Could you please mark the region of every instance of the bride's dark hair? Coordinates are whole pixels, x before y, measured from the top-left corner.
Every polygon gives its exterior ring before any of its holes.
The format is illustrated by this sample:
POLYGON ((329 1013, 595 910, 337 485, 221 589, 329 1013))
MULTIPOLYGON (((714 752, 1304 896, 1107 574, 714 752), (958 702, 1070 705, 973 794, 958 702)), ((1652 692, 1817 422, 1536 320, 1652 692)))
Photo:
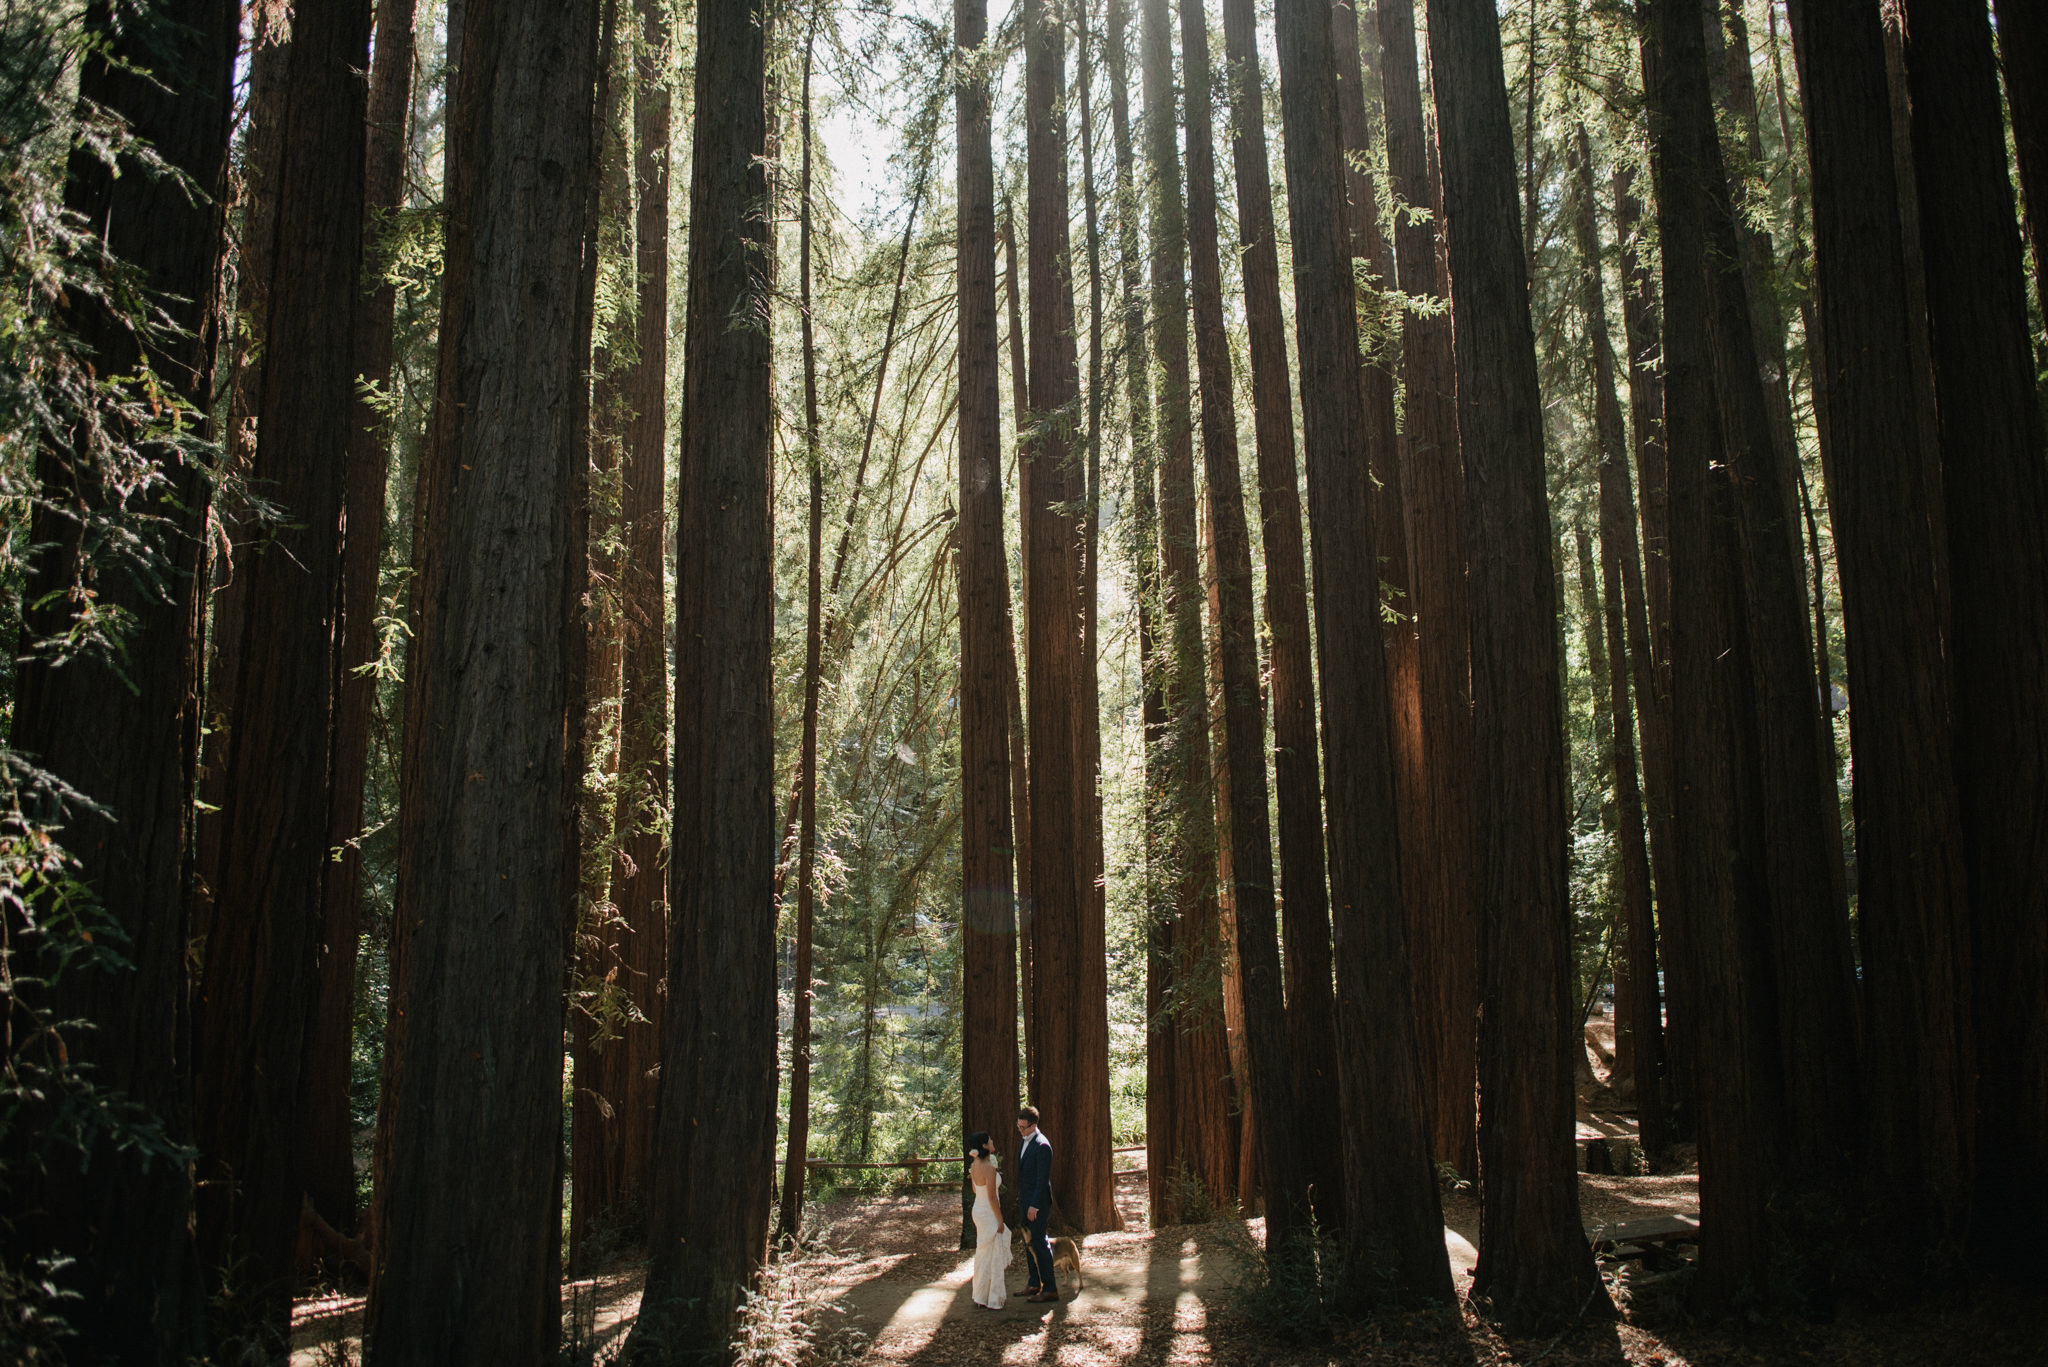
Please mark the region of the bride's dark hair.
POLYGON ((990 1135, 987 1131, 981 1131, 968 1136, 967 1141, 967 1149, 970 1156, 987 1157, 991 1151, 990 1135))

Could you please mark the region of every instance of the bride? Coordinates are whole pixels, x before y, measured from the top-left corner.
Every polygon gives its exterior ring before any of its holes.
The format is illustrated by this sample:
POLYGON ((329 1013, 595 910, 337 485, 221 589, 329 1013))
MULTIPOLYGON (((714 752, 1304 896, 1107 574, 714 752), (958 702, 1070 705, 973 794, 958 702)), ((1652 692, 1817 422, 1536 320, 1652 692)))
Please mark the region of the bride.
POLYGON ((995 1164, 990 1134, 979 1131, 968 1138, 969 1176, 975 1190, 973 1213, 977 1237, 971 1294, 976 1306, 989 1309, 1003 1309, 1007 1298, 1006 1273, 1011 1257, 1010 1239, 1001 1215, 999 1176, 995 1164))

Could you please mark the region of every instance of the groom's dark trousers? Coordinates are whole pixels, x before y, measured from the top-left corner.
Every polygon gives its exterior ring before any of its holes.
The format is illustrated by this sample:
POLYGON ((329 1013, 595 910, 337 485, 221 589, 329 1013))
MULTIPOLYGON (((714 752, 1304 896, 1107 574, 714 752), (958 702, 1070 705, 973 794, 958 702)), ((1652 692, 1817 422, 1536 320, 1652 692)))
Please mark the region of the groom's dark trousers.
POLYGON ((1027 1246, 1030 1258, 1030 1282, 1039 1286, 1049 1293, 1057 1293, 1056 1274, 1052 1251, 1048 1237, 1049 1209, 1040 1206, 1036 1219, 1028 1221, 1029 1237, 1027 1246))

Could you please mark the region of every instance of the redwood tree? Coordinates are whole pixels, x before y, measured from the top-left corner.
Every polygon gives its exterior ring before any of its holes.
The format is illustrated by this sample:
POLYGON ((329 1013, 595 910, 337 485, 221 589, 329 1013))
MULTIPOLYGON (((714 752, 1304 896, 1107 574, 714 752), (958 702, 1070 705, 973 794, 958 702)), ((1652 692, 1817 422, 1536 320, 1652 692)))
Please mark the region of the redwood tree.
POLYGON ((222 645, 222 660, 235 674, 235 710, 223 764, 217 856, 197 1018, 197 1140, 201 1152, 200 1249, 211 1274, 234 1265, 237 1294, 228 1317, 267 1334, 287 1334, 303 1179, 300 1150, 303 1065, 316 994, 321 904, 330 834, 328 796, 342 505, 354 377, 353 328, 362 240, 367 58, 371 9, 361 0, 302 5, 295 16, 274 205, 261 377, 252 408, 258 426, 251 481, 282 512, 241 554, 241 640, 222 645))
POLYGON ((670 110, 668 10, 656 0, 635 0, 640 37, 634 45, 634 157, 637 294, 635 363, 623 378, 620 396, 627 410, 619 468, 619 515, 622 526, 618 592, 622 643, 617 802, 609 897, 617 924, 615 949, 628 997, 642 1019, 628 1019, 621 1027, 623 1054, 613 1106, 618 1115, 620 1200, 645 1200, 651 1182, 661 1030, 667 999, 659 989, 668 959, 667 835, 659 822, 669 796, 667 630, 663 570, 666 541, 666 392, 668 327, 670 110))
POLYGON ((1940 499, 1905 496, 1926 468, 1919 447, 1903 242, 1899 221, 1880 15, 1875 7, 1796 3, 1791 7, 1812 168, 1815 286, 1826 367, 1815 378, 1832 433, 1826 468, 1855 707, 1852 741, 1862 937, 1876 1100, 1884 1178, 1898 1177, 1900 1123, 1934 1104, 1955 1123, 1963 1121, 1962 1097, 1920 1090, 1930 1078, 1958 1085, 1958 1011, 1969 917, 1955 772, 1953 704, 1938 585, 1943 572, 1929 518, 1940 499))
MULTIPOLYGON (((1604 633, 1607 643, 1608 677, 1593 679, 1597 696, 1604 692, 1610 722, 1618 836, 1622 866, 1622 943, 1616 975, 1617 1074, 1626 1044, 1641 1146, 1650 1155, 1661 1156, 1669 1145, 1662 1095, 1662 994, 1657 977, 1656 929, 1651 907, 1652 880, 1638 772, 1630 659, 1647 648, 1647 640, 1629 639, 1625 581, 1635 555, 1634 507, 1629 488, 1627 436, 1617 392, 1616 367, 1606 309, 1590 140, 1581 125, 1572 146, 1573 221, 1580 261, 1580 305, 1593 358, 1596 436, 1599 444, 1598 496, 1604 633)), ((1635 608, 1641 613, 1639 582, 1635 608)))
MULTIPOLYGON (((340 595, 340 629, 335 660, 333 745, 330 774, 328 846, 339 853, 325 864, 315 1017, 308 1046, 302 1143, 306 1193, 317 1211, 347 1234, 356 1228, 356 1179, 349 1105, 362 868, 360 848, 376 676, 365 669, 382 653, 376 626, 390 432, 369 393, 388 393, 392 368, 396 288, 381 278, 364 282, 355 310, 354 387, 346 457, 340 595)), ((381 234, 402 202, 414 56, 414 5, 407 0, 393 0, 377 9, 374 62, 370 79, 364 193, 366 247, 381 234)), ((379 258, 365 250, 365 267, 379 258)))
POLYGON ((1251 556, 1239 457, 1231 354, 1224 321, 1211 98, 1212 76, 1206 11, 1199 0, 1181 0, 1179 12, 1185 80, 1188 216, 1196 361, 1201 384, 1201 423, 1214 567, 1214 625, 1227 763, 1229 862, 1242 1010, 1244 1073, 1251 1101, 1258 1174, 1266 1199, 1268 1248, 1286 1250, 1308 1208, 1295 1114, 1276 915, 1265 740, 1251 556))
MULTIPOLYGON (((1004 537, 994 179, 989 81, 979 67, 988 33, 986 0, 954 0, 954 37, 959 63, 974 76, 961 80, 955 91, 959 230, 956 244, 959 412, 959 536, 962 933, 962 1127, 968 1132, 987 1130, 1002 1146, 1018 1102, 1016 963, 1017 900, 1014 892, 1009 698, 1014 671, 1009 645, 1009 586, 1004 537)), ((972 1217, 963 1222, 963 1238, 973 1241, 972 1217)))
POLYGON ((2036 1185, 2020 1182, 2025 1213, 2014 1208, 2012 1178, 2048 1161, 2048 1081, 2038 1063, 2048 1045, 2048 846, 2038 836, 2048 815, 2048 722, 2039 705, 2040 682, 2048 673, 2048 549, 2039 532, 2048 516, 2048 476, 2028 338, 2020 246, 2006 156, 1989 22, 1981 5, 1914 0, 1904 6, 1912 141, 1935 382, 1952 596, 1958 783, 1972 912, 1969 943, 1956 946, 1950 965, 1915 963, 1915 973, 1933 979, 1915 1008, 1956 1015, 1947 1040, 1918 1039, 1918 1057, 1887 1051, 1873 1057, 1874 1081, 1887 1101, 1875 1139, 1877 1191, 1914 1193, 1914 1206, 1901 1212, 1904 1237, 1942 1248, 1960 1238, 1974 1168, 1985 1250, 2025 1245, 2013 1232, 2044 1212, 2036 1185))
POLYGON ((1083 614, 1093 610, 1079 595, 1085 572, 1085 481, 1074 455, 1079 378, 1069 259, 1062 33, 1043 0, 1029 0, 1025 9, 1029 289, 1029 431, 1021 457, 1030 466, 1027 517, 1027 683, 1032 851, 1034 1005, 1046 1127, 1061 1153, 1061 1214, 1084 1232, 1119 1228, 1110 1163, 1105 935, 1086 825, 1094 810, 1093 762, 1081 752, 1084 737, 1083 614))
MULTIPOLYGON (((1288 1043, 1299 1134, 1327 1135, 1338 1131, 1337 1064, 1326 1042, 1335 1038, 1336 1022, 1313 665, 1290 374, 1287 359, 1265 125, 1265 88, 1257 52, 1255 12, 1251 0, 1225 0, 1223 8, 1248 348, 1251 369, 1258 488, 1266 573, 1265 618, 1270 647, 1276 809, 1279 838, 1288 1043)), ((1303 1185, 1324 1228, 1337 1228, 1344 1208, 1344 1165, 1330 1145, 1308 1144, 1299 1148, 1303 1185)))
POLYGON ((1645 40, 1645 82, 1655 109, 1658 224, 1663 257, 1663 343, 1668 484, 1669 605, 1671 614, 1674 818, 1680 876, 1676 916, 1667 908, 1665 925, 1682 924, 1670 976, 1696 1010, 1689 1023, 1674 1016, 1674 1034, 1698 1065, 1695 1094, 1701 1162, 1702 1246, 1694 1302, 1719 1309, 1756 1284, 1765 1265, 1765 1043, 1758 1038, 1756 984, 1745 960, 1743 919, 1752 901, 1739 887, 1753 876, 1738 827, 1735 712, 1748 683, 1740 646, 1742 601, 1734 555, 1733 496, 1725 486, 1708 317, 1707 181, 1719 162, 1705 80, 1696 0, 1659 5, 1652 35, 1645 40))
POLYGON ((757 0, 715 0, 698 8, 679 512, 677 634, 694 647, 678 653, 668 1009, 663 1031, 647 1294, 625 1356, 630 1361, 725 1353, 740 1303, 765 1253, 776 1119, 775 927, 769 910, 775 856, 771 678, 773 588, 769 490, 771 428, 769 339, 764 325, 734 326, 735 318, 760 319, 767 303, 765 19, 757 0))
MULTIPOLYGON (((1419 656, 1422 743, 1429 760, 1418 797, 1433 825, 1423 883, 1408 886, 1409 920, 1424 1086, 1435 1158, 1470 1176, 1477 1171, 1474 1081, 1476 1075, 1477 943, 1469 883, 1471 730, 1463 476, 1459 444, 1451 315, 1408 310, 1403 313, 1400 354, 1404 392, 1402 466, 1419 656)), ((1449 292, 1439 273, 1439 225, 1420 90, 1413 0, 1382 0, 1377 9, 1382 56, 1390 194, 1396 199, 1395 250, 1398 289, 1413 298, 1440 298, 1449 292)))
POLYGON ((563 829, 572 587, 571 526, 586 358, 578 305, 593 134, 597 12, 513 0, 465 14, 465 76, 457 86, 449 134, 450 179, 436 403, 424 462, 418 629, 411 658, 396 918, 408 928, 397 994, 406 1010, 403 1051, 380 1128, 391 1130, 365 1344, 380 1362, 531 1361, 554 1351, 558 1338, 562 1025, 565 940, 574 879, 563 829), (511 331, 493 322, 516 312, 526 325, 511 331))
POLYGON ((1165 990, 1173 1063, 1170 1146, 1148 1131, 1148 1170, 1156 1221, 1179 1223, 1184 1183, 1197 1180, 1208 1198, 1221 1204, 1235 1197, 1237 1165, 1222 987, 1223 952, 1205 648, 1191 421, 1185 203, 1180 180, 1171 21, 1167 0, 1143 0, 1141 13, 1154 339, 1160 382, 1157 398, 1158 558, 1168 641, 1162 662, 1168 727, 1161 754, 1170 771, 1163 785, 1171 890, 1163 931, 1171 984, 1165 990))
POLYGON ((1439 131, 1456 342, 1459 424, 1465 461, 1467 529, 1476 554, 1470 568, 1475 890, 1479 922, 1481 1014, 1479 1049, 1482 1252, 1473 1287, 1509 1325, 1530 1325, 1576 1318, 1607 1301, 1579 1221, 1572 1123, 1570 952, 1566 788, 1558 655, 1553 624, 1555 573, 1545 485, 1542 416, 1498 19, 1489 0, 1429 0, 1430 69, 1439 131))
POLYGON ((1340 1063, 1342 1145, 1348 1177, 1345 1231, 1355 1256, 1348 1300, 1363 1296, 1368 1281, 1386 1278, 1407 1298, 1448 1299, 1452 1290, 1421 1098, 1399 864, 1389 708, 1379 616, 1378 569, 1367 489, 1355 304, 1327 0, 1286 0, 1276 15, 1295 275, 1296 319, 1310 516, 1315 542, 1314 583, 1323 732, 1329 758, 1327 790, 1338 1019, 1332 1041, 1340 1063))
MULTIPOLYGON (((815 14, 804 47, 800 103, 799 242, 799 315, 803 395, 803 439, 808 488, 805 654, 798 776, 799 812, 796 927, 793 960, 790 1109, 778 1215, 778 1238, 793 1241, 799 1236, 808 1147, 817 821, 818 715, 821 684, 824 473, 821 441, 813 299, 813 141, 812 92, 815 14)), ((963 1030, 963 1079, 971 1075, 974 1061, 972 1041, 963 1030)), ((971 970, 975 953, 969 930, 966 951, 971 970)))
POLYGON ((1861 1072, 1845 894, 1833 873, 1839 821, 1832 771, 1825 759, 1798 531, 1796 481, 1759 348, 1759 328, 1749 285, 1758 268, 1744 268, 1744 232, 1713 120, 1712 103, 1697 109, 1691 73, 1679 74, 1671 56, 1672 104, 1661 111, 1682 139, 1698 134, 1695 204, 1705 235, 1705 298, 1727 491, 1733 496, 1750 681, 1742 709, 1752 721, 1754 775, 1747 815, 1760 839, 1759 901, 1750 909, 1769 956, 1758 967, 1770 980, 1757 1002, 1777 1051, 1769 1100, 1787 1145, 1783 1173, 1795 1188, 1826 1183, 1830 1173, 1852 1162, 1861 1131, 1861 1072))

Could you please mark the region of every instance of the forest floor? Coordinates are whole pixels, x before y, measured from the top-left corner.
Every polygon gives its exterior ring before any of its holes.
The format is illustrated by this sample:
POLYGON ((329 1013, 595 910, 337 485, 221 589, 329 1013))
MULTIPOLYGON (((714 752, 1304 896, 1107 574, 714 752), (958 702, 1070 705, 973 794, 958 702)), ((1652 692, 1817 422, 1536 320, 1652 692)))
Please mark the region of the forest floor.
MULTIPOLYGON (((1263 1218, 1152 1230, 1147 1223, 1146 1177, 1141 1166, 1118 1177, 1116 1198, 1126 1229, 1085 1239, 1083 1289, 1057 1305, 1030 1305, 1017 1296, 1025 1264, 1019 1247, 1010 1268, 1011 1303, 999 1312, 978 1310, 968 1295, 973 1255, 959 1252, 960 1207, 954 1190, 837 1198, 818 1207, 820 1237, 777 1287, 779 1296, 808 1305, 808 1349, 789 1341, 760 1360, 868 1367, 1319 1367, 1535 1367, 1836 1367, 2048 1367, 2048 1294, 1983 1285, 1897 1309, 1846 1311, 1827 1324, 1783 1314, 1720 1324, 1695 1323, 1683 1310, 1684 1247, 1653 1271, 1639 1261, 1602 1258, 1602 1272, 1623 1318, 1536 1339, 1504 1338, 1467 1301, 1479 1232, 1479 1203, 1468 1187, 1444 1192, 1446 1240, 1460 1298, 1458 1308, 1382 1317, 1359 1325, 1312 1326, 1313 1308, 1282 1302, 1259 1284, 1263 1218)), ((564 1363, 604 1363, 615 1355, 638 1309, 645 1264, 625 1256, 602 1273, 564 1286, 564 1321, 574 1344, 564 1363)), ((1651 1177, 1580 1174, 1581 1211, 1590 1233, 1626 1221, 1699 1215, 1696 1170, 1651 1177)), ((332 1367, 360 1362, 360 1296, 302 1299, 295 1311, 293 1367, 332 1367)), ((1632 1137, 1632 1119, 1599 1085, 1581 1087, 1580 1136, 1632 1137)))

